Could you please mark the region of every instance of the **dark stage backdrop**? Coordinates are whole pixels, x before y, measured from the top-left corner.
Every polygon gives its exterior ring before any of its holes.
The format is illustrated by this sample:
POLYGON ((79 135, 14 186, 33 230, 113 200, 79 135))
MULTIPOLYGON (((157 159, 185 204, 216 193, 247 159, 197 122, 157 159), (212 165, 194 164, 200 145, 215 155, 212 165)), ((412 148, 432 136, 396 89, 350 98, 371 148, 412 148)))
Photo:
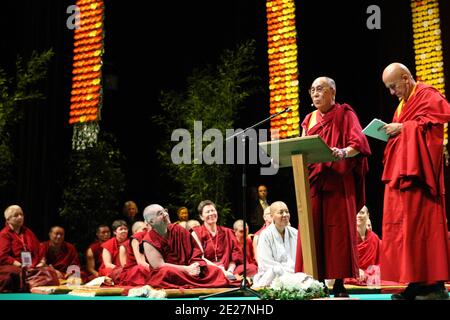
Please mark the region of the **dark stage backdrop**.
MULTIPOLYGON (((252 0, 151 2, 106 0, 104 75, 109 84, 105 88, 101 125, 102 129, 114 133, 125 157, 126 191, 122 200, 135 199, 141 211, 145 205, 155 202, 166 204, 171 183, 160 178, 160 168, 155 153, 155 147, 159 139, 165 139, 150 123, 150 116, 158 112, 158 98, 161 90, 181 90, 193 68, 202 66, 206 63, 214 64, 222 51, 248 39, 256 39, 256 58, 262 87, 267 88, 268 79, 265 1, 252 0)), ((71 143, 71 127, 67 124, 70 95, 73 32, 66 28, 67 8, 74 1, 62 0, 8 0, 3 2, 0 14, 0 36, 1 66, 9 71, 13 70, 15 55, 20 54, 27 56, 33 50, 43 50, 52 47, 56 53, 50 66, 49 78, 45 85, 46 101, 26 106, 25 119, 17 130, 16 149, 18 157, 17 188, 2 196, 0 202, 2 210, 9 204, 18 203, 24 208, 28 223, 41 239, 45 239, 48 228, 58 220, 61 192, 60 180, 64 163, 69 155, 71 143)), ((394 61, 401 61, 414 70, 414 55, 412 47, 412 30, 409 0, 312 1, 297 2, 297 30, 298 34, 301 114, 302 118, 313 109, 306 89, 316 77, 326 75, 335 79, 337 86, 337 101, 349 103, 357 112, 364 127, 374 116, 389 122, 397 104, 394 98, 389 96, 381 81, 381 72, 386 65, 394 61), (367 7, 374 4, 381 7, 381 30, 370 30, 366 27, 367 7)), ((370 139, 373 156, 369 159, 370 171, 368 175, 367 196, 375 231, 381 232, 383 189, 380 179, 382 169, 381 162, 384 144, 370 139)), ((249 166, 248 177, 249 188, 263 182, 268 186, 270 200, 285 200, 293 213, 296 208, 290 169, 282 169, 277 176, 259 176, 259 166, 249 166)), ((268 89, 252 98, 237 122, 239 127, 244 128, 268 116, 268 89)), ((449 25, 450 6, 448 1, 441 1, 441 10, 445 63, 449 70, 449 35, 444 26, 449 25)), ((232 198, 234 215, 240 217, 242 200, 238 191, 232 198)), ((236 174, 233 179, 234 189, 240 188, 240 168, 236 168, 236 174)), ((297 225, 297 216, 292 214, 293 225, 297 225)), ((447 89, 450 80, 447 72, 447 89)))

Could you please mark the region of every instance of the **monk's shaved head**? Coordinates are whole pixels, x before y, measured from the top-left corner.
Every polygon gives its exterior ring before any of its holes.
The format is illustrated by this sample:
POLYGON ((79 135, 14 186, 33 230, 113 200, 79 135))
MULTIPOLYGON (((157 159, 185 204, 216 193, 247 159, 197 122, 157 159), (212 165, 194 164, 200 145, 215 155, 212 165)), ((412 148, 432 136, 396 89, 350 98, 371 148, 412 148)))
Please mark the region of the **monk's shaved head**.
POLYGON ((410 78, 412 78, 411 72, 409 70, 406 66, 400 63, 396 62, 389 65, 384 69, 382 79, 383 77, 383 82, 387 83, 386 82, 385 80, 389 80, 394 81, 399 80, 405 75, 410 78))
POLYGON ((383 71, 382 80, 389 91, 391 95, 395 95, 400 100, 407 101, 413 90, 416 84, 414 79, 409 69, 404 65, 400 63, 396 62, 387 66, 383 71))

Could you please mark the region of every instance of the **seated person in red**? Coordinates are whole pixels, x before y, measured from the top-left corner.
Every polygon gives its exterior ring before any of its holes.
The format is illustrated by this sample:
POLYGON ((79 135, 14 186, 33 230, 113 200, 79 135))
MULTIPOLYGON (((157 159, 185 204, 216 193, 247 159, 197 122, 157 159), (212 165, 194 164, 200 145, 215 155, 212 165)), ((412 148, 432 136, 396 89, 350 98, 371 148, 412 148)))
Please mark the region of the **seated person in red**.
POLYGON ((16 205, 11 205, 5 210, 4 215, 6 221, 6 225, 0 232, 0 292, 16 292, 23 289, 21 282, 21 267, 42 267, 45 263, 41 260, 40 251, 40 242, 32 231, 24 225, 24 214, 20 206, 16 205))
POLYGON ((114 237, 108 240, 102 244, 103 249, 102 256, 103 261, 99 271, 99 276, 107 276, 111 278, 115 282, 117 277, 120 273, 123 267, 126 263, 126 261, 120 261, 119 249, 121 244, 125 242, 128 238, 128 227, 127 223, 123 220, 115 220, 112 225, 114 237))
POLYGON ((198 220, 192 219, 187 221, 186 226, 185 228, 190 232, 192 232, 195 227, 201 226, 200 222, 198 220))
POLYGON ((86 252, 86 269, 88 273, 88 277, 87 282, 99 276, 98 271, 103 261, 102 257, 103 249, 102 244, 111 238, 111 234, 110 227, 106 225, 99 225, 97 229, 96 234, 97 240, 91 244, 88 248, 86 252))
POLYGON ((346 283, 362 284, 366 286, 368 278, 374 274, 372 274, 377 267, 379 271, 380 257, 380 251, 381 241, 377 235, 367 227, 370 214, 367 207, 363 206, 357 215, 357 240, 359 275, 359 279, 346 279, 346 283))
MULTIPOLYGON (((246 223, 246 232, 247 236, 246 243, 246 259, 247 263, 246 266, 246 270, 247 276, 251 277, 255 275, 258 271, 258 269, 254 255, 253 249, 253 245, 251 237, 248 232, 249 232, 249 228, 246 223)), ((234 232, 238 243, 243 253, 244 247, 244 235, 243 220, 239 219, 233 225, 234 232)), ((235 268, 235 274, 243 274, 243 264, 240 265, 235 268)))
POLYGON ((80 263, 77 250, 72 244, 64 241, 65 237, 65 229, 59 226, 55 226, 50 229, 49 236, 49 240, 44 242, 40 244, 41 254, 44 262, 49 266, 54 268, 57 274, 59 279, 66 279, 68 275, 66 275, 67 268, 71 265, 75 265, 80 266, 80 263))
POLYGON ((236 266, 243 263, 243 254, 232 229, 217 225, 218 213, 215 204, 209 200, 205 200, 199 203, 198 210, 200 217, 203 222, 202 226, 194 228, 191 234, 198 244, 195 250, 200 250, 200 253, 208 265, 219 267, 227 277, 232 280, 239 278, 239 274, 235 273, 236 266))
POLYGON ((270 206, 266 208, 263 213, 264 225, 254 234, 253 239, 253 250, 256 263, 257 261, 257 250, 258 240, 261 233, 265 228, 272 224, 273 221, 271 212, 270 211, 270 206))
POLYGON ((145 222, 141 221, 136 221, 132 227, 132 235, 129 240, 122 243, 119 250, 120 260, 126 262, 116 282, 121 285, 132 286, 140 286, 145 285, 149 274, 150 267, 145 258, 145 256, 142 250, 142 242, 144 237, 151 228, 152 227, 145 222))
POLYGON ((219 268, 209 266, 202 260, 200 255, 195 255, 194 247, 197 245, 187 230, 177 224, 171 224, 168 211, 159 205, 154 204, 145 208, 143 215, 146 222, 151 225, 152 229, 145 236, 143 242, 145 256, 151 268, 147 283, 153 287, 158 288, 196 288, 229 287, 230 283, 219 268))

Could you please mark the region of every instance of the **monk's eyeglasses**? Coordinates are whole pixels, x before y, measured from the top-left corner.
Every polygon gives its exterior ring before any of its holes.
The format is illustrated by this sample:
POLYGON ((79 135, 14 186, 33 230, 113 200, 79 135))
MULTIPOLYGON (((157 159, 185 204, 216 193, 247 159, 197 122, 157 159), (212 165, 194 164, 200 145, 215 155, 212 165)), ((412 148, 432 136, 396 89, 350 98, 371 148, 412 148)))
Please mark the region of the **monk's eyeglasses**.
POLYGON ((320 94, 321 93, 327 88, 329 87, 325 86, 319 86, 321 85, 315 87, 311 87, 308 91, 310 95, 314 95, 316 92, 320 94))

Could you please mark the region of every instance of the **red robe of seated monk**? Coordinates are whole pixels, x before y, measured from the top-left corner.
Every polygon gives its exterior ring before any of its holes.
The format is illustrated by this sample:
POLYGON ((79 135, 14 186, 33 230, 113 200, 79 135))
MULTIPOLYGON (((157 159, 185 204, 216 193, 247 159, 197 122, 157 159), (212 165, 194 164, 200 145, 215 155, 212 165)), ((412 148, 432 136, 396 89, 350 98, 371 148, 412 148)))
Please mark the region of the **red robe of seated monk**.
POLYGON ((95 241, 88 247, 92 250, 94 258, 95 264, 95 270, 97 270, 98 271, 103 261, 102 256, 103 249, 102 245, 103 244, 98 241, 95 241))
POLYGON ((194 253, 201 256, 204 255, 204 257, 218 266, 223 266, 227 270, 229 266, 230 262, 234 262, 236 266, 243 264, 243 253, 232 229, 220 226, 217 226, 217 232, 213 237, 204 225, 194 228, 194 231, 198 237, 203 250, 203 254, 199 247, 195 246, 194 250, 198 250, 194 253))
POLYGON ((148 231, 143 240, 153 246, 162 256, 166 263, 181 265, 190 265, 195 262, 199 263, 201 267, 201 271, 199 276, 192 276, 172 266, 164 266, 160 268, 150 270, 150 274, 147 283, 153 287, 158 288, 202 288, 229 287, 230 283, 221 270, 213 266, 208 266, 199 253, 199 249, 194 251, 196 244, 189 231, 177 224, 168 224, 168 238, 166 239, 154 230, 148 231))
POLYGON ((380 265, 380 249, 381 241, 377 235, 373 232, 367 228, 366 235, 364 240, 358 235, 358 255, 359 261, 358 259, 359 268, 365 271, 371 265, 380 265))
POLYGON ((60 250, 55 250, 51 245, 51 241, 46 241, 42 243, 40 248, 41 252, 41 256, 45 257, 47 265, 51 265, 57 270, 65 274, 69 265, 74 265, 80 266, 80 263, 77 250, 72 244, 64 241, 61 245, 60 250))
MULTIPOLYGON (((253 243, 251 237, 247 237, 246 244, 246 258, 247 263, 246 266, 246 275, 252 277, 250 276, 254 276, 258 271, 258 268, 254 253, 253 243)), ((241 264, 236 267, 234 274, 243 274, 243 270, 244 268, 243 264, 241 264)), ((243 243, 241 244, 238 242, 239 246, 243 252, 243 243)))
POLYGON ((138 264, 132 248, 131 243, 133 240, 137 240, 140 248, 140 252, 143 254, 142 242, 144 238, 148 231, 144 230, 131 236, 129 240, 125 241, 122 245, 126 251, 126 263, 116 281, 119 285, 128 286, 141 286, 146 284, 149 276, 150 269, 138 264))
POLYGON ((107 276, 113 279, 116 283, 117 277, 120 273, 122 269, 120 261, 119 252, 119 248, 121 244, 118 241, 116 237, 115 237, 106 241, 102 244, 102 248, 108 250, 111 256, 111 261, 115 266, 115 268, 109 268, 105 266, 104 261, 102 261, 102 264, 99 269, 99 276, 107 276))
POLYGON ((27 251, 31 253, 32 261, 32 267, 34 267, 39 263, 41 259, 40 250, 40 242, 31 230, 24 226, 22 226, 20 234, 15 233, 10 227, 6 226, 0 232, 0 265, 12 265, 14 261, 21 262, 21 251, 27 251))

